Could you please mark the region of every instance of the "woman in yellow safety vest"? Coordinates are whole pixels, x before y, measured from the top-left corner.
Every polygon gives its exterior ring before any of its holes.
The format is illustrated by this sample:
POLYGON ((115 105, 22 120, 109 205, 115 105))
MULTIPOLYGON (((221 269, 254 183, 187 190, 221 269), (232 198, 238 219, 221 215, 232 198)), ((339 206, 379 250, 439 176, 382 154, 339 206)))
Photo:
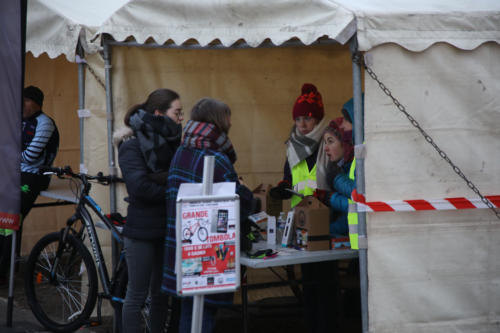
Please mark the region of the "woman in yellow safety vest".
MULTIPOLYGON (((296 99, 292 113, 294 122, 287 144, 287 159, 285 163, 283 180, 276 187, 271 190, 271 197, 282 199, 291 199, 291 207, 293 208, 302 200, 300 196, 294 195, 286 189, 291 189, 306 196, 312 195, 317 187, 317 177, 324 179, 323 174, 326 170, 317 163, 319 154, 321 159, 324 153, 319 147, 324 131, 328 124, 324 118, 324 108, 321 95, 313 84, 306 83, 302 87, 300 96, 296 99)), ((329 262, 319 262, 315 263, 301 264, 303 287, 303 296, 305 324, 309 332, 333 332, 335 327, 334 320, 337 312, 335 308, 337 290, 336 275, 336 266, 329 262)))
POLYGON ((279 199, 291 199, 291 208, 295 207, 301 200, 300 196, 294 195, 287 190, 290 189, 304 195, 312 195, 314 191, 317 187, 316 178, 318 172, 324 172, 316 167, 316 163, 318 154, 318 149, 325 127, 328 125, 324 119, 324 108, 321 95, 313 84, 307 83, 302 86, 300 95, 296 100, 293 109, 292 115, 295 122, 287 142, 287 158, 284 168, 284 177, 271 192, 272 196, 279 199))

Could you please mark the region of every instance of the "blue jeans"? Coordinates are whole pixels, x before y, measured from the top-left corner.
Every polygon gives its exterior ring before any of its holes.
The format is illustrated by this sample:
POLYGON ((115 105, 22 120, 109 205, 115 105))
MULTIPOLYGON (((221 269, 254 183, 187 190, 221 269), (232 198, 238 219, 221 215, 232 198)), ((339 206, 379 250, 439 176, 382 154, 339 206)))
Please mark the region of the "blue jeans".
POLYGON ((152 332, 161 332, 164 325, 165 314, 167 310, 167 298, 165 294, 161 293, 162 267, 163 263, 164 243, 163 238, 156 240, 143 240, 131 239, 126 237, 124 240, 128 270, 128 280, 127 291, 122 311, 122 325, 124 333, 135 333, 140 332, 141 322, 142 318, 141 309, 150 291, 151 295, 151 326, 152 332))
MULTIPOLYGON (((191 331, 192 314, 193 306, 193 297, 187 297, 182 299, 181 306, 181 315, 179 327, 179 333, 190 333, 191 331)), ((216 315, 217 309, 213 306, 208 306, 205 302, 203 312, 202 328, 201 333, 212 333, 214 329, 216 321, 216 315)))

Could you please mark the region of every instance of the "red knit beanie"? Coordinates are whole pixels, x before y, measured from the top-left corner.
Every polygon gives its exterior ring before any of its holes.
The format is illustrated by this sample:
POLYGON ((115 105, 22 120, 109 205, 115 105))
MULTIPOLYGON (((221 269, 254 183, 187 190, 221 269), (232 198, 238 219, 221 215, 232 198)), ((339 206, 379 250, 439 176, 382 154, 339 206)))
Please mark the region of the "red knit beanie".
POLYGON ((297 117, 303 116, 316 118, 320 122, 324 115, 324 109, 321 95, 313 84, 305 83, 302 87, 302 93, 297 99, 294 105, 293 110, 293 117, 294 121, 297 117))
POLYGON ((327 127, 326 127, 325 131, 329 131, 333 135, 337 137, 337 139, 341 141, 344 149, 344 161, 348 162, 352 161, 354 154, 354 148, 352 142, 352 131, 344 131, 340 126, 344 120, 342 116, 331 121, 327 127))

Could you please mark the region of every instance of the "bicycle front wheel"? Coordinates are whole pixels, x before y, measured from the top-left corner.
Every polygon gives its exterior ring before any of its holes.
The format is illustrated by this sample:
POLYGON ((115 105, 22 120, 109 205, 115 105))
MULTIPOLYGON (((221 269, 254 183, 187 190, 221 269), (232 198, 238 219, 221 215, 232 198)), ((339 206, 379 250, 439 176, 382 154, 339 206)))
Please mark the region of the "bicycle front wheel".
POLYGON ((25 290, 28 303, 34 315, 45 328, 54 332, 72 332, 86 324, 95 306, 98 286, 98 280, 95 266, 91 255, 83 243, 72 235, 68 236, 59 254, 57 252, 60 242, 61 232, 56 232, 47 235, 40 239, 31 251, 26 267, 25 278, 25 290))

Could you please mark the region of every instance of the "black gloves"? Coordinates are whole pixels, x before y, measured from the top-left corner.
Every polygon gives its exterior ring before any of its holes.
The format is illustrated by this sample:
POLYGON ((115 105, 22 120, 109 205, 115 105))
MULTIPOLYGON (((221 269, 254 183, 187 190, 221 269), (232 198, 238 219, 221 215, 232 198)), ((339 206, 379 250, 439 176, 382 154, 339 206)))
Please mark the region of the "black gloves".
POLYGON ((273 199, 282 200, 290 199, 291 198, 293 194, 285 189, 292 189, 292 188, 291 184, 287 181, 285 180, 281 180, 276 187, 271 188, 270 193, 270 195, 273 199))
POLYGON ((330 206, 330 197, 331 197, 333 193, 329 191, 321 189, 315 189, 313 193, 314 198, 315 197, 327 206, 330 206))

